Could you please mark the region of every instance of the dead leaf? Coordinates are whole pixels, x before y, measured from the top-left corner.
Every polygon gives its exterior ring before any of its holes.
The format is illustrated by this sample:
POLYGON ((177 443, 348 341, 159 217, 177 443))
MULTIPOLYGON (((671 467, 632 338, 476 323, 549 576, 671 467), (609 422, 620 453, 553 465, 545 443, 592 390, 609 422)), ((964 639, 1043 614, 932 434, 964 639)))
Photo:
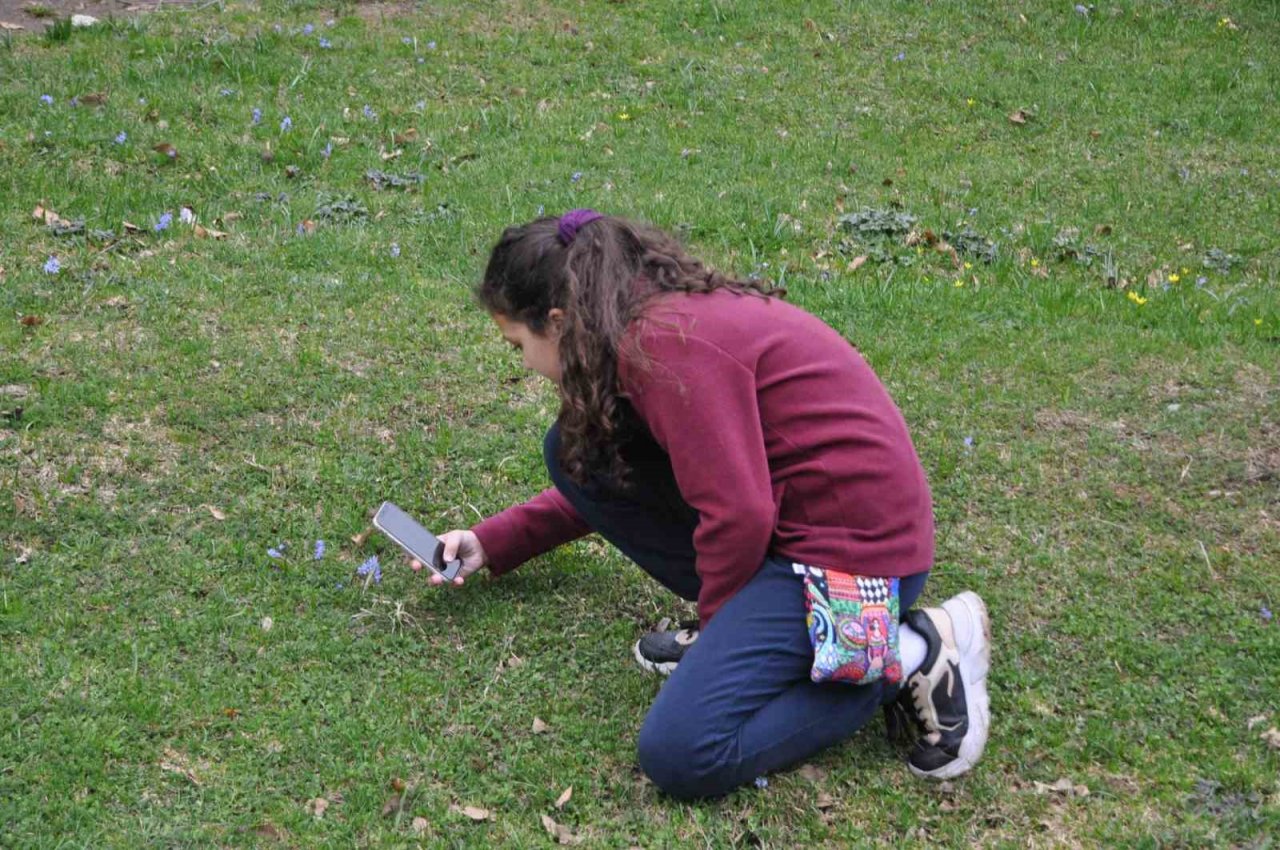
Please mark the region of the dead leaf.
POLYGON ((554 805, 557 810, 562 809, 572 797, 573 790, 572 786, 568 786, 556 800, 554 805))
POLYGON ((330 803, 325 797, 318 797, 310 800, 306 804, 306 811, 317 819, 322 819, 330 803))
POLYGON ((400 145, 417 140, 419 134, 417 128, 410 128, 401 133, 395 134, 392 139, 396 145, 400 145))
POLYGON ((239 716, 240 712, 237 708, 232 707, 228 707, 223 710, 224 715, 230 719, 234 719, 239 716))
POLYGON ((1280 749, 1280 731, 1276 727, 1271 727, 1259 737, 1271 747, 1275 749, 1280 749))
POLYGON ((1071 798, 1077 797, 1082 798, 1088 796, 1090 792, 1087 786, 1073 783, 1070 778, 1063 777, 1051 784, 1039 782, 1034 782, 1034 787, 1037 794, 1059 794, 1071 798))
POLYGON ((415 834, 420 834, 426 830, 429 826, 428 821, 423 817, 419 816, 412 819, 412 828, 415 834))
POLYGON ((254 828, 254 834, 270 840, 282 842, 288 840, 288 833, 280 827, 269 822, 263 822, 254 828))
POLYGON ((0 30, 11 31, 19 31, 25 28, 21 25, 4 21, 0 21, 0 30))
POLYGON ((43 324, 44 320, 42 317, 35 315, 28 314, 21 317, 20 322, 23 326, 30 327, 34 327, 43 324))
POLYGON ((488 820, 491 816, 489 810, 480 807, 470 806, 460 807, 455 804, 450 806, 450 811, 464 816, 474 821, 479 822, 488 820))
POLYGON ((402 798, 397 794, 387 799, 381 811, 382 816, 386 817, 394 815, 400 811, 402 804, 402 798))
POLYGON ((819 792, 816 799, 816 807, 820 810, 825 810, 833 807, 835 803, 834 799, 828 792, 819 792))
MULTIPOLYGON (((371 525, 356 535, 350 538, 352 542, 356 547, 360 547, 364 546, 368 538, 374 530, 371 525)), ((304 227, 306 223, 304 222, 304 227)))
POLYGON ((175 160, 178 156, 178 152, 175 146, 167 142, 163 142, 153 146, 153 150, 171 160, 175 160))
POLYGON ((1247 719, 1247 729, 1252 731, 1255 726, 1266 721, 1268 716, 1267 714, 1260 714, 1247 719))
POLYGON ((1008 115, 1008 120, 1012 123, 1018 125, 1025 125, 1030 117, 1026 110, 1018 109, 1008 115))
POLYGON ((244 216, 239 212, 231 211, 226 213, 225 213, 218 219, 224 226, 242 218, 244 216))
POLYGON ((34 551, 30 547, 24 546, 19 546, 19 553, 15 559, 16 564, 20 565, 24 565, 28 563, 34 551))
POLYGON ((222 521, 226 520, 226 513, 212 505, 205 505, 215 520, 222 521))
POLYGON ((532 726, 532 732, 535 734, 544 734, 549 728, 547 724, 539 718, 535 716, 532 726))
POLYGON ((541 819, 543 826, 556 843, 567 845, 576 845, 582 840, 564 825, 559 824, 548 815, 542 814, 541 819))
POLYGON ((855 271, 865 264, 868 258, 868 255, 860 255, 848 263, 846 271, 851 272, 855 271))
POLYGON ((390 781, 390 786, 395 792, 401 793, 405 791, 406 787, 405 781, 399 777, 395 777, 390 781))
POLYGON ((1098 236, 1109 236, 1112 232, 1112 226, 1108 224, 1100 224, 1095 226, 1094 233, 1098 236))
POLYGON ((300 175, 301 171, 300 167, 296 165, 287 165, 285 171, 286 178, 291 179, 297 178, 300 175))
POLYGON ((55 212, 38 204, 33 211, 32 216, 36 220, 41 221, 46 225, 51 227, 55 226, 64 227, 70 226, 72 223, 65 219, 55 212))
POLYGON ((274 624, 273 620, 269 615, 262 618, 260 625, 263 631, 267 632, 272 629, 274 624))
POLYGON ((230 234, 216 230, 197 224, 194 228, 195 235, 199 238, 208 238, 217 240, 224 239, 230 234))
POLYGON ((107 92, 98 91, 77 96, 78 102, 82 104, 93 105, 101 105, 105 103, 109 96, 107 92))
POLYGON ((825 782, 827 778, 827 772, 821 768, 812 764, 806 763, 798 769, 797 774, 806 780, 817 784, 821 784, 825 782))
POLYGON ((137 233, 142 230, 137 225, 132 223, 128 221, 122 221, 122 228, 127 232, 133 233, 137 233))
POLYGON ((403 150, 398 148, 388 153, 385 149, 380 149, 380 156, 383 161, 389 161, 398 158, 403 154, 403 150))

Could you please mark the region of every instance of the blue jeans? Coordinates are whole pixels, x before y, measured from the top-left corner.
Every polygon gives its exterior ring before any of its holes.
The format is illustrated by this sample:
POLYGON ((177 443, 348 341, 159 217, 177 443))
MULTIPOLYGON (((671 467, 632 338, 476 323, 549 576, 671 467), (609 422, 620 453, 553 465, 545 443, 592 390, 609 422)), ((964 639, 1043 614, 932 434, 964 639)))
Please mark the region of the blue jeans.
MULTIPOLYGON (((857 687, 841 683, 815 684, 808 678, 814 655, 806 627, 802 580, 785 560, 769 555, 749 583, 722 606, 661 689, 641 728, 638 745, 641 768, 659 788, 678 799, 720 796, 764 774, 804 762, 818 752, 853 735, 897 689, 878 682, 857 687)), ((633 487, 624 492, 592 482, 582 487, 570 481, 558 464, 559 430, 554 425, 545 438, 544 453, 552 480, 587 523, 654 578, 686 600, 695 600, 699 586, 692 538, 699 516, 680 496, 666 454, 651 440, 638 438, 622 451, 633 471, 633 487)), ((906 613, 923 589, 927 572, 900 580, 901 612, 906 613)))

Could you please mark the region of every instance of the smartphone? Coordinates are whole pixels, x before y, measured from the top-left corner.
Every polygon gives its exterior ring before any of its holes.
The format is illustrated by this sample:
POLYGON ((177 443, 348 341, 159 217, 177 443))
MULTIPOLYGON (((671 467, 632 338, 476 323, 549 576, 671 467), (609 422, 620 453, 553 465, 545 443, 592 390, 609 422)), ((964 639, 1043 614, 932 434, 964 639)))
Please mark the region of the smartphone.
POLYGON ((462 560, 456 559, 446 563, 443 558, 444 544, 430 532, 419 524, 400 508, 391 502, 383 502, 372 519, 373 525, 396 543, 410 555, 447 580, 455 579, 462 567, 462 560))

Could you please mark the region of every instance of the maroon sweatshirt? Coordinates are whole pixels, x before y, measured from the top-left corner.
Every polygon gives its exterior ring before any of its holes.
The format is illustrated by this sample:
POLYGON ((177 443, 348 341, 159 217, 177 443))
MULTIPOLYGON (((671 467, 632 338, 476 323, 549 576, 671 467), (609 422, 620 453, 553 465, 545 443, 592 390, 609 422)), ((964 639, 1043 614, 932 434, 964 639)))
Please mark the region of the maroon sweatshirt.
MULTIPOLYGON (((847 341, 816 317, 784 301, 718 291, 708 294, 667 293, 655 298, 630 328, 650 362, 647 366, 623 360, 619 366, 619 381, 638 415, 670 458, 681 494, 701 515, 694 537, 697 571, 703 583, 697 605, 702 625, 757 572, 767 554, 843 572, 875 576, 905 576, 930 569, 935 547, 930 489, 902 416, 869 366, 847 341)), ((509 571, 531 558, 592 531, 566 499, 553 488, 474 527, 495 575, 509 571)))

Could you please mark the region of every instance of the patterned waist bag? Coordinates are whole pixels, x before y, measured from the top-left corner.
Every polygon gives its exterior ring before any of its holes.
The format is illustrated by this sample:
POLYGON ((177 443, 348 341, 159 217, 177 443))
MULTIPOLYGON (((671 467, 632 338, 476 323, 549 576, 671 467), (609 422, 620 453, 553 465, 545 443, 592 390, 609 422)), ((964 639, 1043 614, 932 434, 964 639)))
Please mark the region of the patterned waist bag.
POLYGON ((837 681, 856 685, 867 684, 881 680, 889 684, 900 683, 903 674, 899 648, 899 578, 857 576, 800 564, 793 564, 793 572, 803 577, 808 631, 815 655, 810 675, 813 682, 837 681))

